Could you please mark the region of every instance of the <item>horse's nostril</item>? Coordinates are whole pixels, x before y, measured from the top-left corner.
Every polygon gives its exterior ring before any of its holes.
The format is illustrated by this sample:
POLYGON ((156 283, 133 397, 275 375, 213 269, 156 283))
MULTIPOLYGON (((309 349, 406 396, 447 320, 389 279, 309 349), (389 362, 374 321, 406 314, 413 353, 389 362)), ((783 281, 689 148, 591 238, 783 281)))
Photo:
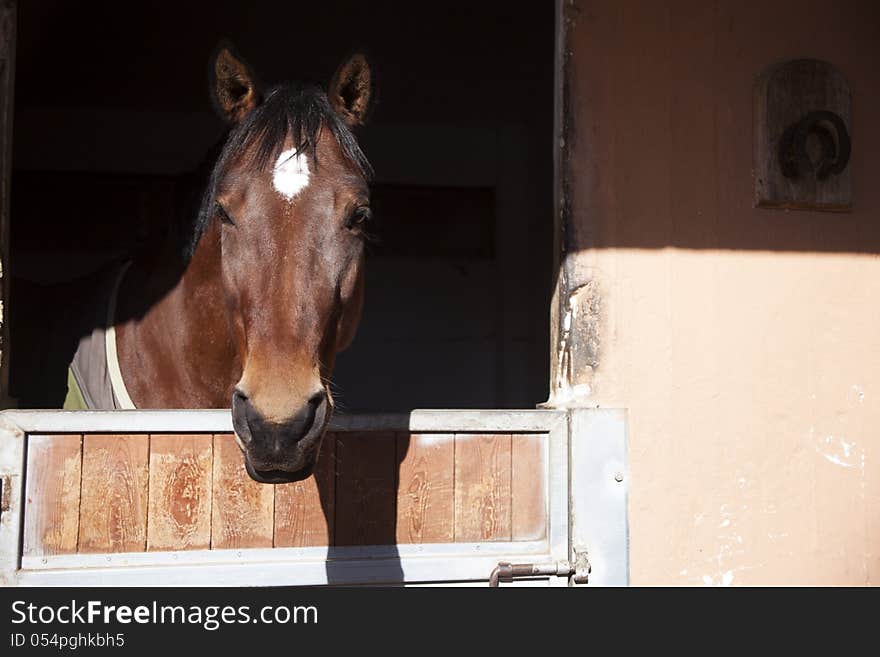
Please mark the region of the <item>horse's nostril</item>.
POLYGON ((248 400, 247 396, 235 387, 232 397, 232 412, 233 426, 237 437, 241 444, 252 442, 252 435, 247 416, 248 414, 248 400))
POLYGON ((322 390, 312 395, 312 397, 308 400, 308 404, 312 409, 316 409, 325 399, 325 394, 322 390))

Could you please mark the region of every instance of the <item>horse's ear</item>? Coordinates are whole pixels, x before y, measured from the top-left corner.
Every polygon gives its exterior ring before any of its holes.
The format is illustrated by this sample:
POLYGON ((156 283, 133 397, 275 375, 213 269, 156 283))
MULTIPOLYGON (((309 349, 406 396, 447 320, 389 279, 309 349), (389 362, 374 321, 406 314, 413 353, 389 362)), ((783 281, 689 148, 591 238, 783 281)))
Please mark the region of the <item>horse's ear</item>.
POLYGON ((375 77, 374 72, 366 56, 361 53, 356 53, 343 62, 335 72, 328 89, 328 98, 333 108, 344 120, 351 127, 364 125, 375 100, 375 77))
POLYGON ((261 102, 261 94, 255 77, 250 67, 236 52, 230 42, 222 41, 215 50, 210 60, 209 73, 211 97, 221 117, 231 124, 237 124, 261 102))

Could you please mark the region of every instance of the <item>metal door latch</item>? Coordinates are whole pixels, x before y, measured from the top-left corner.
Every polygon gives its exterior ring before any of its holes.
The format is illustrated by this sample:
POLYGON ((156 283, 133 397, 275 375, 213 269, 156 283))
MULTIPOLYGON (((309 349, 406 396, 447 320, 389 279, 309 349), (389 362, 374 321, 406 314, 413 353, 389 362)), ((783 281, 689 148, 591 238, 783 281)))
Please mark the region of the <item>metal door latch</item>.
POLYGON ((498 587, 500 582, 512 582, 516 579, 540 576, 548 576, 571 577, 572 582, 579 584, 588 584, 590 565, 585 551, 574 550, 572 561, 559 561, 551 563, 537 564, 513 564, 506 562, 501 562, 495 567, 490 575, 489 582, 489 587, 498 587))

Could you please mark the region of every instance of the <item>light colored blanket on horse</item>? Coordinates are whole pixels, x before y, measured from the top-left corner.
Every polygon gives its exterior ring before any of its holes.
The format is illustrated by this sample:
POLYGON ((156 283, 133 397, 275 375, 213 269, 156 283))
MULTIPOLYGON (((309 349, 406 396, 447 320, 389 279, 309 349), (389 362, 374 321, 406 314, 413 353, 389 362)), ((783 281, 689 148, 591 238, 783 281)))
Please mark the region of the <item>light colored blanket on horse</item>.
POLYGON ((94 314, 91 332, 81 337, 68 372, 68 392, 63 408, 70 410, 100 409, 104 410, 135 409, 121 375, 116 347, 115 320, 116 303, 121 281, 131 262, 127 262, 121 266, 115 276, 108 277, 91 310, 94 314))

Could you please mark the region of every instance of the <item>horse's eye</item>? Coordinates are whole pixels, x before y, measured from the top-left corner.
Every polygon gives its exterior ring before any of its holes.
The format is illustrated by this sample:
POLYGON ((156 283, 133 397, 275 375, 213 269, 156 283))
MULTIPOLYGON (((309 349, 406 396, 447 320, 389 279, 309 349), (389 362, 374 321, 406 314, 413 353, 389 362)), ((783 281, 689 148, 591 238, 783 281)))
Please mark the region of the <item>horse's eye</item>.
POLYGON ((222 222, 229 225, 236 226, 235 222, 229 215, 220 203, 216 203, 216 210, 222 222))
POLYGON ((353 211, 346 220, 346 228, 352 230, 365 227, 372 219, 372 210, 367 206, 360 206, 353 211))

